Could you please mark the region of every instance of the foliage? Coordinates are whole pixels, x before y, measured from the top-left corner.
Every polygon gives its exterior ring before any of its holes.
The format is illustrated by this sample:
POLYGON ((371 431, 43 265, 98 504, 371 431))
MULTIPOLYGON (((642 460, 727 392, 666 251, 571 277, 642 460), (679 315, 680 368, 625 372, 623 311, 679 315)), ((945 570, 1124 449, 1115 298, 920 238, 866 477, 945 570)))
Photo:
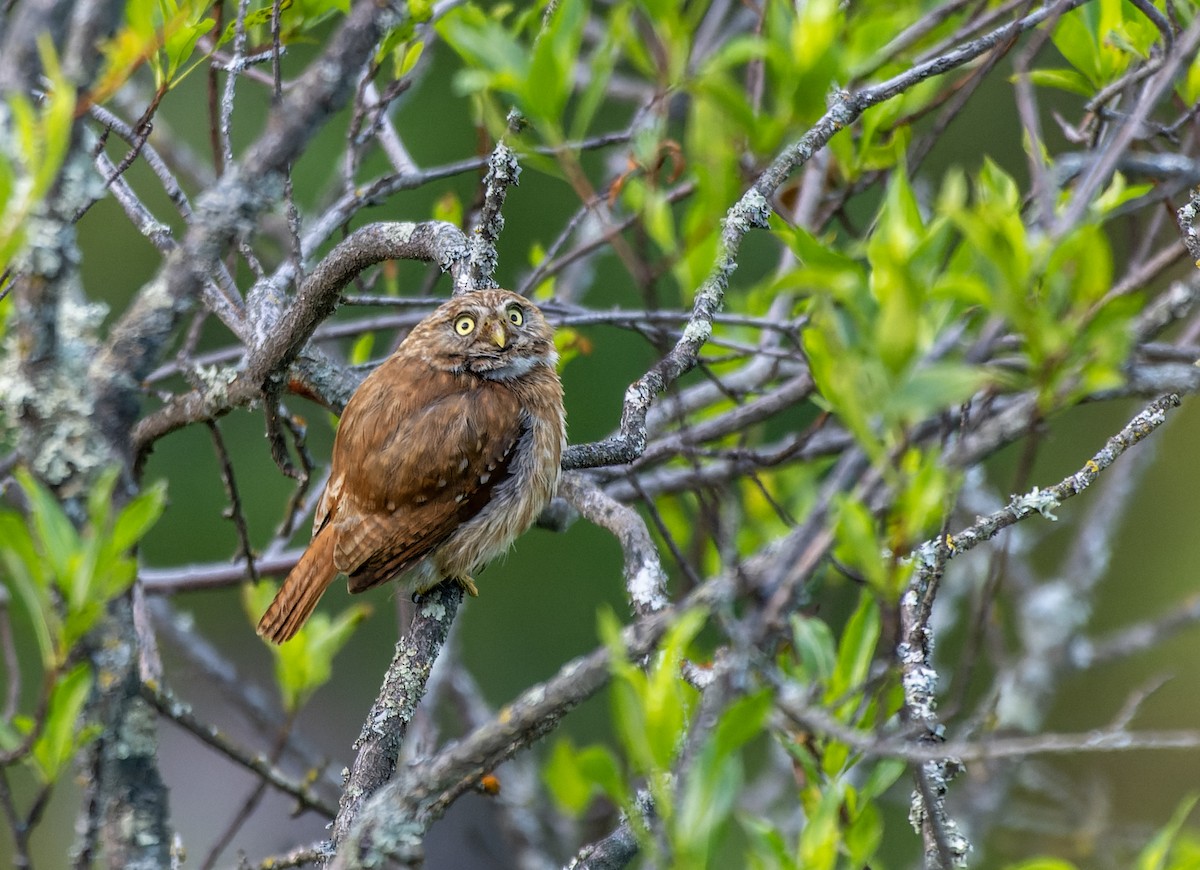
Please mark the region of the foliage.
POLYGON ((103 617, 107 603, 126 592, 136 576, 137 564, 133 551, 161 515, 166 501, 164 482, 149 486, 117 510, 112 505, 120 470, 112 467, 97 480, 88 495, 85 521, 78 530, 54 494, 21 468, 15 474, 29 507, 27 517, 13 511, 0 511, 0 561, 4 586, 23 607, 37 641, 42 682, 46 692, 45 707, 33 716, 19 714, 10 722, 0 722, 0 747, 10 750, 32 736, 31 752, 26 758, 44 783, 54 782, 80 748, 96 734, 94 727, 79 729, 79 717, 92 686, 93 674, 88 664, 78 662, 77 649, 103 617))
MULTIPOLYGON (((331 678, 333 670, 332 660, 350 638, 356 626, 370 614, 370 606, 358 604, 345 609, 334 618, 322 612, 314 614, 287 644, 269 646, 275 666, 276 681, 282 698, 284 708, 290 715, 299 710, 315 692, 331 678)), ((242 603, 251 623, 256 622, 275 596, 279 586, 268 582, 242 586, 242 603)))
POLYGON ((252 8, 239 20, 231 21, 222 31, 218 40, 196 58, 198 44, 217 24, 216 13, 212 4, 203 0, 127 0, 123 25, 104 45, 105 66, 89 96, 93 103, 105 103, 143 67, 149 67, 155 88, 160 95, 177 86, 191 72, 203 63, 215 48, 232 43, 240 34, 258 44, 270 42, 273 23, 278 13, 281 44, 294 42, 332 16, 349 10, 349 0, 285 0, 252 8))
POLYGON ((766 690, 746 695, 728 706, 700 746, 687 749, 688 726, 696 711, 698 693, 679 678, 688 650, 706 617, 701 611, 691 611, 673 626, 648 669, 628 659, 619 637, 619 625, 610 612, 602 616, 600 629, 610 652, 615 679, 611 689, 612 722, 622 754, 620 758, 599 744, 577 749, 568 738, 557 741, 545 769, 546 784, 561 807, 575 816, 583 814, 595 794, 604 794, 624 810, 651 865, 663 866, 659 846, 647 823, 649 814, 663 821, 670 850, 670 866, 696 868, 713 866, 736 808, 736 798, 743 781, 746 746, 761 734, 771 709, 771 696, 766 690), (679 792, 671 770, 685 750, 694 753, 685 788, 679 792), (639 801, 634 787, 643 781, 647 797, 639 801))
POLYGON ((0 106, 0 129, 8 128, 10 134, 0 136, 0 275, 10 269, 14 258, 25 244, 30 220, 49 193, 67 153, 76 103, 74 90, 63 74, 52 42, 48 38, 39 41, 39 49, 49 82, 46 94, 37 107, 22 94, 11 95, 4 106, 0 106))

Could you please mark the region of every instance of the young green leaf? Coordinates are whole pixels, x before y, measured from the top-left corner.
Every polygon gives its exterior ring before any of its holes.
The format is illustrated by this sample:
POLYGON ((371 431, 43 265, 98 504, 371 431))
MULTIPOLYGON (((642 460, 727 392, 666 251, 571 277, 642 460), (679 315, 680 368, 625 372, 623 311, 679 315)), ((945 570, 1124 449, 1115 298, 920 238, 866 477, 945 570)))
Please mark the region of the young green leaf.
POLYGON ((59 679, 52 690, 42 731, 32 748, 31 759, 40 778, 46 783, 55 782, 63 770, 71 761, 80 747, 94 736, 95 731, 79 728, 80 715, 91 688, 92 674, 88 665, 80 664, 59 679))
MULTIPOLYGON (((274 659, 276 678, 284 708, 289 713, 293 713, 305 704, 315 691, 327 682, 332 673, 332 660, 353 634, 354 629, 370 612, 370 606, 363 604, 356 604, 344 610, 333 620, 325 613, 315 613, 292 639, 281 645, 268 645, 274 659)), ((256 621, 274 597, 278 587, 271 583, 261 582, 257 584, 244 584, 242 588, 243 606, 252 623, 256 621)))
POLYGON ((15 475, 30 504, 30 512, 38 551, 49 564, 64 593, 69 593, 69 589, 63 585, 72 575, 71 557, 79 551, 81 544, 79 536, 57 500, 44 485, 23 468, 17 468, 15 475))
POLYGON ((841 789, 835 781, 824 785, 819 801, 814 806, 808 808, 806 823, 800 835, 798 846, 798 864, 806 870, 832 870, 836 865, 840 842, 838 816, 841 803, 841 789))
POLYGON ((842 699, 846 694, 863 685, 869 673, 870 664, 874 657, 881 629, 881 618, 878 604, 870 590, 865 589, 861 592, 859 603, 846 626, 839 646, 837 665, 826 696, 830 701, 842 699))
POLYGON ((594 745, 578 749, 567 737, 557 741, 543 770, 543 777, 557 803, 572 815, 578 817, 587 809, 598 790, 620 805, 630 798, 630 791, 616 758, 607 747, 594 745))
POLYGON ((1160 829, 1138 855, 1134 865, 1134 870, 1165 870, 1169 853, 1180 832, 1200 797, 1193 794, 1184 798, 1176 808, 1170 820, 1160 829))
POLYGON ((42 561, 27 527, 18 515, 3 511, 0 515, 0 559, 5 569, 3 580, 23 604, 34 630, 43 666, 54 661, 62 625, 50 594, 50 582, 45 575, 42 561))

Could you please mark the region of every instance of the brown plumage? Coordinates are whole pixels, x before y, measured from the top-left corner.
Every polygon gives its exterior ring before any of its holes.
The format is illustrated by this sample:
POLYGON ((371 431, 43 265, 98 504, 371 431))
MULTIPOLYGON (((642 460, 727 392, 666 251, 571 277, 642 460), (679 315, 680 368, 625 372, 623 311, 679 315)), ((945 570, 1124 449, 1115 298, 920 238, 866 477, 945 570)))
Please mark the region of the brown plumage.
POLYGON ((562 397, 551 330, 537 307, 518 295, 502 290, 482 290, 455 297, 417 325, 393 355, 368 376, 346 405, 335 439, 330 479, 316 510, 312 541, 258 624, 258 634, 278 644, 288 639, 305 623, 324 591, 339 573, 347 574, 349 590, 354 594, 403 574, 414 591, 423 591, 448 578, 458 581, 470 594, 477 594, 471 574, 503 551, 533 522, 555 492, 565 435, 562 397))

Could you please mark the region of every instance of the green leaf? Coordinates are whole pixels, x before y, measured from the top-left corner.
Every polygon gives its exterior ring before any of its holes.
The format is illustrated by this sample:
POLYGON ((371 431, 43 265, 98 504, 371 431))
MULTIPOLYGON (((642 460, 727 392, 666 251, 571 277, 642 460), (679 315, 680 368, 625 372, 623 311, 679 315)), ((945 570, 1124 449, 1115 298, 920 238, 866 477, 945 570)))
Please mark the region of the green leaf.
POLYGON ((607 747, 596 745, 577 750, 568 738, 557 741, 543 770, 543 777, 557 803, 572 815, 578 817, 588 808, 595 793, 599 790, 620 805, 628 800, 629 790, 615 756, 607 747))
POLYGON ((731 815, 734 802, 742 789, 743 773, 740 757, 721 754, 711 749, 700 755, 692 769, 677 813, 670 828, 671 837, 679 867, 707 867, 714 842, 731 815))
POLYGON ((70 144, 76 104, 76 90, 62 70, 52 40, 48 34, 42 33, 38 39, 39 55, 51 87, 47 99, 43 104, 41 112, 40 151, 27 153, 36 169, 34 175, 33 198, 38 198, 49 190, 64 160, 70 144))
POLYGON ((1086 77, 1074 69, 1037 69, 1029 72, 1029 78, 1032 83, 1039 86, 1056 88, 1081 95, 1088 99, 1095 94, 1095 89, 1086 77))
POLYGON ((456 226, 463 226, 464 208, 461 200, 452 190, 443 195, 435 202, 432 215, 434 219, 446 222, 456 226))
POLYGON ((421 40, 417 40, 409 45, 397 63, 395 69, 395 77, 400 78, 408 74, 415 68, 417 63, 422 55, 426 44, 421 40))
POLYGON ((1072 10, 1061 16, 1051 34, 1055 46, 1067 61, 1093 85, 1093 89, 1104 84, 1105 74, 1104 66, 1100 56, 1099 40, 1095 30, 1096 24, 1094 10, 1072 10))
POLYGON ((609 691, 614 726, 621 747, 635 772, 647 777, 659 813, 665 818, 670 818, 672 793, 665 776, 679 748, 689 712, 696 702, 697 692, 680 677, 680 667, 689 644, 705 622, 706 612, 698 609, 684 613, 666 633, 650 666, 644 671, 626 658, 619 622, 609 609, 603 609, 598 613, 599 633, 609 650, 614 678, 609 691))
POLYGON ((827 623, 814 616, 805 616, 797 614, 792 617, 792 631, 795 654, 806 682, 815 683, 825 683, 833 674, 836 664, 836 645, 832 632, 827 623))
MULTIPOLYGON (((193 52, 198 41, 214 28, 216 21, 206 14, 210 4, 204 0, 200 2, 187 2, 182 5, 170 21, 164 22, 163 52, 167 60, 165 71, 166 80, 173 85, 178 83, 178 73, 193 52)), ((280 8, 292 5, 288 0, 281 0, 280 8)))
POLYGON ((734 802, 741 790, 743 767, 740 751, 745 744, 761 735, 773 706, 772 692, 764 689, 736 700, 721 714, 716 727, 697 756, 676 816, 672 819, 671 832, 680 866, 699 867, 708 866, 710 852, 732 813, 734 802))
POLYGON ((786 842, 780 831, 764 818, 742 814, 738 816, 738 821, 747 835, 750 845, 750 851, 747 856, 749 870, 765 870, 777 868, 789 868, 795 866, 786 842))
POLYGON ((1185 104, 1192 104, 1200 99, 1200 55, 1198 55, 1189 66, 1186 75, 1181 77, 1176 76, 1177 90, 1185 104))
POLYGON ((80 548, 81 544, 79 536, 55 497, 25 469, 17 468, 15 475, 30 504, 30 512, 36 537, 35 541, 39 552, 48 562, 64 593, 69 594, 70 590, 63 585, 73 574, 71 558, 80 548))
POLYGON ((644 187, 642 206, 643 225, 647 233, 665 254, 673 254, 678 248, 674 217, 665 191, 644 187))
POLYGON ((120 468, 114 465, 101 471, 90 487, 87 494, 87 513, 88 521, 93 529, 103 529, 107 527, 112 513, 113 494, 116 488, 120 473, 120 468))
POLYGON ((435 27, 448 45, 484 76, 480 79, 494 87, 504 85, 511 89, 517 82, 528 82, 529 55, 527 51, 500 22, 492 20, 481 10, 473 6, 461 6, 449 11, 435 27))
POLYGON ((111 549, 120 554, 126 553, 140 541, 161 516, 166 506, 166 481, 160 480, 145 488, 127 504, 122 508, 113 526, 111 537, 111 549))
POLYGON ((1171 818, 1154 836, 1144 849, 1139 853, 1134 866, 1136 870, 1164 870, 1170 851, 1184 824, 1194 808, 1200 795, 1191 795, 1184 798, 1177 807, 1171 818))
POLYGON ((562 738, 556 742, 549 758, 543 768, 543 779, 556 803, 568 813, 576 817, 580 816, 590 803, 595 786, 584 774, 578 761, 578 752, 569 738, 562 738))
POLYGON ((773 706, 774 698, 772 692, 767 689, 762 689, 754 693, 740 697, 723 712, 710 739, 717 754, 728 755, 736 752, 756 737, 761 735, 773 706))
POLYGON ((57 681, 52 691, 42 732, 34 743, 31 755, 36 770, 44 782, 49 783, 57 780, 61 772, 71 761, 80 747, 94 736, 95 730, 79 728, 80 715, 91 688, 92 676, 88 666, 81 663, 57 681))
POLYGON ((696 700, 696 691, 681 679, 680 668, 688 646, 703 626, 708 615, 702 610, 694 609, 683 614, 666 634, 655 662, 649 672, 644 694, 640 700, 645 711, 645 727, 656 767, 666 770, 675 756, 685 727, 687 713, 696 700))
POLYGON ((835 558, 861 574, 868 584, 882 595, 888 592, 887 573, 883 555, 884 545, 878 535, 877 522, 865 505, 849 496, 839 496, 835 504, 835 558))
POLYGON ((869 801, 882 795, 902 776, 907 769, 907 763, 898 759, 881 759, 875 763, 861 787, 860 792, 864 799, 869 801))
POLYGON ((815 806, 809 809, 807 820, 799 838, 798 851, 799 865, 807 870, 833 870, 836 864, 840 844, 838 814, 841 804, 841 788, 835 783, 829 783, 823 788, 820 799, 815 806))
MULTIPOLYGON (((372 612, 368 605, 358 604, 345 609, 334 619, 321 612, 314 613, 292 639, 283 644, 269 644, 274 659, 276 677, 285 710, 291 714, 304 705, 314 692, 328 681, 332 673, 332 660, 350 638, 356 626, 372 612)), ((255 622, 270 603, 277 590, 273 583, 261 582, 257 584, 244 584, 242 588, 243 605, 251 621, 255 622)))
MULTIPOLYGON (((1106 189, 1095 201, 1092 206, 1096 214, 1103 216, 1128 202, 1135 200, 1153 190, 1153 185, 1147 183, 1132 185, 1128 185, 1123 174, 1117 171, 1106 189)), ((1108 246, 1105 239, 1105 252, 1108 253, 1108 246)))
POLYGON ((61 624, 53 606, 49 592, 50 582, 44 573, 41 560, 29 531, 21 518, 14 514, 3 511, 0 515, 0 559, 4 564, 6 585, 12 589, 27 611, 36 636, 43 666, 55 660, 61 624))
POLYGON ((373 332, 365 332, 355 340, 348 355, 348 361, 351 366, 363 366, 369 359, 374 346, 374 339, 375 337, 373 332))
POLYGON ((881 630, 881 618, 878 604, 869 590, 864 589, 860 594, 859 604, 847 623, 839 646, 837 664, 827 695, 829 701, 840 700, 847 694, 863 685, 867 679, 881 630))
POLYGON ((843 834, 846 849, 849 854, 849 861, 852 866, 864 867, 869 865, 881 842, 883 834, 883 822, 879 809, 873 804, 868 802, 863 805, 851 823, 846 825, 843 834))
POLYGON ((559 131, 563 125, 563 112, 574 87, 574 66, 578 58, 584 26, 587 18, 587 5, 579 0, 557 4, 534 46, 528 76, 524 83, 524 100, 531 118, 541 120, 559 131))
POLYGON ((963 363, 946 361, 928 364, 916 370, 901 382, 892 395, 891 404, 903 420, 908 421, 923 419, 938 410, 962 404, 990 383, 996 382, 998 376, 989 370, 963 363))
POLYGON ((874 462, 886 456, 885 446, 875 432, 869 410, 877 396, 869 391, 869 384, 880 379, 874 378, 869 365, 846 353, 846 348, 831 334, 834 330, 814 311, 812 325, 802 331, 802 341, 812 376, 820 392, 813 400, 836 412, 874 462))

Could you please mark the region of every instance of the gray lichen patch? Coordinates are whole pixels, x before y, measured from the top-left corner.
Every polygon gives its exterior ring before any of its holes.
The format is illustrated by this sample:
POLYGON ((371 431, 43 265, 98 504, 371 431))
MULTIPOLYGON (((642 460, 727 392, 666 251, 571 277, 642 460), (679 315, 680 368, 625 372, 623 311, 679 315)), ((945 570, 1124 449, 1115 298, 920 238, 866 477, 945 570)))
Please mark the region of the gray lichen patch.
POLYGON ((75 487, 81 487, 112 460, 111 450, 94 424, 94 400, 88 387, 88 368, 96 353, 98 328, 107 311, 104 305, 82 301, 79 292, 64 292, 54 312, 25 312, 17 317, 53 319, 55 341, 48 358, 37 360, 38 365, 30 365, 30 350, 21 337, 26 334, 19 324, 12 324, 0 352, 0 410, 6 428, 20 430, 19 451, 36 475, 55 487, 75 478, 75 487))

